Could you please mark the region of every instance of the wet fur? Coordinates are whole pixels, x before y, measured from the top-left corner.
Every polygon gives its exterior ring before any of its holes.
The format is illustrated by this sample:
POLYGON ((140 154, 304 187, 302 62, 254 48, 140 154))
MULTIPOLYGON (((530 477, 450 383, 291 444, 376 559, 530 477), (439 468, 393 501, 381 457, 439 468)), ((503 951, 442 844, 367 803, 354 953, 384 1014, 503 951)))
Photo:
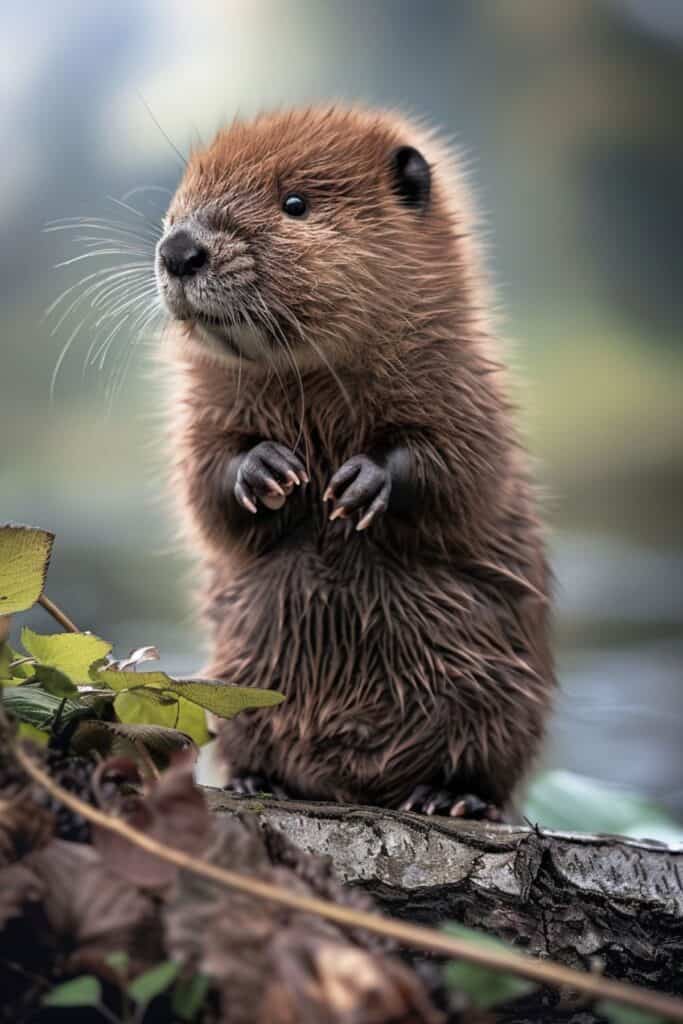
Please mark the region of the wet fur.
POLYGON ((555 686, 548 639, 549 579, 526 461, 514 431, 494 341, 464 193, 446 151, 419 129, 389 115, 331 110, 275 115, 227 130, 208 150, 194 156, 170 213, 171 220, 201 208, 217 211, 244 260, 240 295, 251 311, 264 306, 277 321, 262 359, 224 357, 206 346, 191 325, 176 328, 177 389, 173 403, 177 486, 207 573, 203 605, 214 636, 209 673, 235 684, 280 689, 288 699, 277 709, 242 714, 222 729, 222 744, 234 774, 263 773, 300 797, 399 805, 418 783, 444 784, 504 806, 538 752, 555 686), (348 457, 396 445, 409 450, 415 473, 415 503, 405 518, 387 512, 362 533, 348 520, 329 521, 322 497, 330 478, 348 457), (257 517, 232 506, 223 484, 227 460, 262 440, 275 440, 299 451, 311 478, 278 512, 260 508, 257 517), (425 212, 405 208, 392 190, 388 166, 392 147, 413 144, 426 154, 433 171, 432 196, 425 212), (281 187, 308 188, 314 198, 311 216, 301 223, 283 222, 276 196, 281 187))

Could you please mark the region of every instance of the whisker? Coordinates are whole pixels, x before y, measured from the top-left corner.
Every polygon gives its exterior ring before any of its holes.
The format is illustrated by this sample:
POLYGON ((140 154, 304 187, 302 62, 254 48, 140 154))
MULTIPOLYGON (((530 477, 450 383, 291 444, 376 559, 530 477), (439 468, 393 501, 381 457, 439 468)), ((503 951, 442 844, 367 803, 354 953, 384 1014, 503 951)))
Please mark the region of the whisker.
POLYGON ((161 237, 162 231, 161 227, 157 222, 153 221, 140 211, 128 203, 111 196, 107 196, 107 199, 118 206, 139 217, 157 233, 157 237, 161 237))
POLYGON ((133 195, 150 191, 161 192, 171 197, 174 191, 166 187, 155 185, 143 185, 141 186, 135 186, 129 190, 121 197, 123 201, 128 201, 133 195))
POLYGON ((85 317, 76 327, 61 350, 57 360, 50 381, 49 398, 51 404, 54 400, 55 390, 57 378, 61 367, 70 349, 85 321, 85 317))
POLYGON ((43 229, 44 233, 53 233, 59 231, 86 229, 101 231, 105 230, 117 232, 134 238, 147 244, 155 243, 162 232, 160 225, 154 225, 154 232, 145 225, 137 225, 137 230, 122 222, 103 218, 81 217, 72 217, 48 222, 43 229))
MULTIPOLYGON (((53 268, 58 269, 69 266, 87 259, 100 256, 117 255, 121 255, 121 249, 103 249, 91 250, 73 257, 63 260, 55 264, 53 268)), ((141 251, 136 254, 143 256, 147 254, 141 251)))
POLYGON ((43 316, 43 320, 47 320, 59 305, 71 292, 89 282, 100 278, 104 275, 114 273, 120 270, 132 273, 136 272, 149 271, 148 265, 140 263, 130 263, 114 269, 110 267, 102 268, 87 275, 64 290, 47 308, 43 316))
MULTIPOLYGON (((61 315, 58 321, 51 332, 51 336, 54 336, 70 313, 94 293, 95 297, 90 304, 92 309, 96 303, 96 300, 102 296, 103 290, 109 287, 113 278, 127 277, 137 272, 128 270, 113 273, 108 277, 103 280, 99 280, 91 284, 79 294, 75 298, 61 315)), ((78 283, 73 287, 79 287, 87 278, 78 283)))
POLYGON ((172 141, 159 122, 153 113, 149 105, 142 95, 142 94, 138 92, 138 97, 147 111, 150 117, 165 139, 181 161, 183 166, 187 167, 187 160, 186 159, 178 148, 172 141))

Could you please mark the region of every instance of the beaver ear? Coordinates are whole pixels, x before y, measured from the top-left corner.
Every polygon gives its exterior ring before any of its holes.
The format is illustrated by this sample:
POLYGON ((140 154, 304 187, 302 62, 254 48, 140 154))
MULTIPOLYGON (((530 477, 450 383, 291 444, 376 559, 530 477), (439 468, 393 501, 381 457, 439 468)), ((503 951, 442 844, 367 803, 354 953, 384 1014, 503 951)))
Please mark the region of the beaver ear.
POLYGON ((392 157, 393 190, 404 204, 412 208, 423 210, 427 207, 430 194, 431 176, 429 165, 418 150, 409 146, 403 146, 393 152, 392 157))

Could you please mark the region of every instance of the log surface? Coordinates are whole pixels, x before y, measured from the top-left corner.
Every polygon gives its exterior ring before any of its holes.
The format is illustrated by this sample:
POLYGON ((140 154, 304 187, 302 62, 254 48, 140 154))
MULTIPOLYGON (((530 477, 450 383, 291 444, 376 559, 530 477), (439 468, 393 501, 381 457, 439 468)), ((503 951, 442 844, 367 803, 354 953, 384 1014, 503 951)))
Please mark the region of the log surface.
POLYGON ((220 790, 205 789, 211 808, 219 814, 251 814, 279 829, 306 852, 330 857, 339 878, 370 893, 384 911, 397 917, 437 925, 452 919, 488 931, 530 952, 578 967, 596 967, 596 960, 610 976, 683 994, 683 852, 652 841, 638 841, 616 836, 572 833, 455 820, 369 807, 237 797, 220 790))

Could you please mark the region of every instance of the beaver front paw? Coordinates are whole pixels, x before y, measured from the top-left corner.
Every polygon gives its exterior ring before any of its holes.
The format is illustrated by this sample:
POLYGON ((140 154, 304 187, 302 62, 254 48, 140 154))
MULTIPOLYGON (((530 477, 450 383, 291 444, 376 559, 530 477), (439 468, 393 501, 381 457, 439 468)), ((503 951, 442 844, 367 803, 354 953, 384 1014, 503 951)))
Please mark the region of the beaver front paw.
POLYGON ((388 470, 365 455, 357 455, 347 460, 333 476, 323 497, 325 501, 331 500, 335 503, 329 518, 331 520, 341 517, 345 518, 357 512, 359 516, 355 529, 360 531, 366 529, 376 517, 387 509, 391 492, 391 476, 388 470))
POLYGON ((243 456, 238 469, 234 487, 234 495, 239 504, 253 514, 258 513, 257 500, 268 509, 275 510, 281 508, 294 487, 307 483, 309 478, 300 459, 284 445, 265 440, 257 445, 243 456))
POLYGON ((495 806, 472 794, 457 793, 446 788, 438 788, 425 785, 417 785, 411 795, 401 806, 400 810, 411 811, 432 815, 436 814, 449 816, 498 822, 503 820, 500 810, 495 806))

